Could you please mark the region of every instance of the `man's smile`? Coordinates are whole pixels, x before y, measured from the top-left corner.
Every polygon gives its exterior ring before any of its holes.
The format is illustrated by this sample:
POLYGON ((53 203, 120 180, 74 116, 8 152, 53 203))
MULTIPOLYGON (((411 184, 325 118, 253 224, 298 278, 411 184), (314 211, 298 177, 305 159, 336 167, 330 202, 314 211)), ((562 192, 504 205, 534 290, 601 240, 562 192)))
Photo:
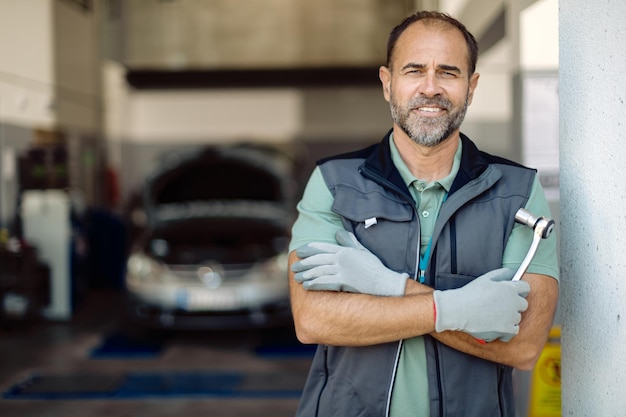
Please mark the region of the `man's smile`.
POLYGON ((432 116, 438 115, 446 111, 446 109, 441 107, 425 106, 419 106, 421 107, 416 107, 414 110, 421 113, 428 113, 428 116, 434 115, 432 116))

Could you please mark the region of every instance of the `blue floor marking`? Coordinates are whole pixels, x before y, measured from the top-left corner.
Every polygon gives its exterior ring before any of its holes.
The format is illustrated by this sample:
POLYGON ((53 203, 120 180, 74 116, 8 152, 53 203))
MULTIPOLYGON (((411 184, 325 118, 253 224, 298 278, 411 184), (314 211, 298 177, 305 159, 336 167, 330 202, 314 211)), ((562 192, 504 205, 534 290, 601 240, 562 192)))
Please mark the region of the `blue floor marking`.
POLYGON ((276 374, 249 374, 237 372, 221 371, 187 372, 132 372, 121 375, 80 374, 70 375, 46 375, 34 374, 3 392, 3 399, 32 400, 75 400, 98 399, 124 399, 156 397, 161 398, 200 397, 222 397, 283 398, 300 397, 304 381, 299 378, 288 380, 276 374))
POLYGON ((114 333, 104 338, 101 344, 97 346, 90 351, 90 358, 95 359, 149 359, 159 356, 163 348, 162 343, 152 341, 135 339, 123 333, 114 333))

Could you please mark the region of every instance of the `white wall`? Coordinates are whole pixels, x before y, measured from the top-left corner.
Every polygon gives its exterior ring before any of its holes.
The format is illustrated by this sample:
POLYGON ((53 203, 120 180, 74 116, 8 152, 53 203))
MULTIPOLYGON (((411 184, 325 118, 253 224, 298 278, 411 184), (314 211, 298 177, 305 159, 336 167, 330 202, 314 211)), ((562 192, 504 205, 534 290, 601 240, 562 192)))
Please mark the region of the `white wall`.
POLYGON ((101 107, 99 93, 98 50, 96 40, 96 19, 93 11, 83 12, 77 5, 61 0, 30 0, 26 1, 2 0, 0 4, 0 88, 0 121, 29 128, 53 129, 59 126, 91 131, 98 130, 101 107))
POLYGON ((131 93, 127 109, 133 117, 129 121, 127 134, 130 140, 140 142, 197 142, 234 141, 242 139, 251 139, 269 142, 282 142, 291 139, 298 131, 301 124, 302 103, 298 92, 290 89, 261 91, 260 90, 238 90, 196 91, 191 90, 175 91, 148 91, 131 93))
POLYGON ((15 125, 49 127, 55 123, 55 114, 52 108, 54 97, 54 67, 52 41, 53 24, 52 19, 52 0, 40 0, 18 1, 2 0, 0 4, 0 71, 0 122, 11 123, 15 125))
POLYGON ((626 42, 626 2, 606 0, 559 0, 560 44, 560 132, 562 263, 561 306, 563 310, 562 347, 562 395, 564 416, 622 416, 626 407, 626 354, 626 287, 624 279, 626 268, 626 218, 624 207, 626 196, 624 156, 626 152, 626 78, 622 75, 626 64, 624 49, 626 42))
POLYGON ((558 0, 538 0, 533 4, 524 9, 520 15, 520 65, 522 69, 527 71, 542 70, 552 70, 558 68, 559 62, 558 6, 558 0))

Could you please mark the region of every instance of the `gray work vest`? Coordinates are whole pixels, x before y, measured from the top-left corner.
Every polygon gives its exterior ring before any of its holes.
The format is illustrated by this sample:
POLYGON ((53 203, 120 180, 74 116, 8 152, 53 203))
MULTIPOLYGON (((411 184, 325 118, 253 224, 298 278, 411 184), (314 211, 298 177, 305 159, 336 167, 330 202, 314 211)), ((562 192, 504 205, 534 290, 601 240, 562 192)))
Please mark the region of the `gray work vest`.
MULTIPOLYGON (((516 211, 527 203, 536 171, 480 151, 462 134, 463 148, 461 165, 447 199, 441 208, 433 234, 431 257, 426 275, 426 284, 440 290, 458 288, 486 272, 501 267, 503 252, 513 226, 516 211)), ((341 216, 345 228, 353 232, 362 244, 379 257, 388 268, 416 277, 419 263, 420 228, 414 200, 391 160, 388 134, 381 143, 359 151, 319 161, 318 165, 334 198, 332 210, 341 216), (377 218, 377 225, 366 228, 364 220, 377 218)), ((298 417, 384 417, 388 415, 393 382, 399 355, 400 341, 363 347, 318 346, 297 413, 298 417)), ((430 401, 430 416, 435 417, 514 417, 512 368, 465 354, 448 347, 425 335, 430 401)))

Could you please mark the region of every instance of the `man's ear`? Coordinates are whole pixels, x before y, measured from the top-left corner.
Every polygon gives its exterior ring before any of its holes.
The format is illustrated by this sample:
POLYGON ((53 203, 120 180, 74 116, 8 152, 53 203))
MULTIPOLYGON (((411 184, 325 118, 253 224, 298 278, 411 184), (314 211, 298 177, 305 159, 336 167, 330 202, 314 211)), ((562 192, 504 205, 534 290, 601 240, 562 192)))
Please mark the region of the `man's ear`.
POLYGON ((474 92, 478 84, 478 82, 480 74, 479 73, 475 73, 470 76, 469 82, 468 101, 468 105, 472 103, 474 92))
POLYGON ((381 82, 383 89, 384 97, 387 102, 391 101, 390 100, 390 90, 391 76, 389 68, 385 67, 386 66, 381 66, 379 69, 379 78, 381 82))

